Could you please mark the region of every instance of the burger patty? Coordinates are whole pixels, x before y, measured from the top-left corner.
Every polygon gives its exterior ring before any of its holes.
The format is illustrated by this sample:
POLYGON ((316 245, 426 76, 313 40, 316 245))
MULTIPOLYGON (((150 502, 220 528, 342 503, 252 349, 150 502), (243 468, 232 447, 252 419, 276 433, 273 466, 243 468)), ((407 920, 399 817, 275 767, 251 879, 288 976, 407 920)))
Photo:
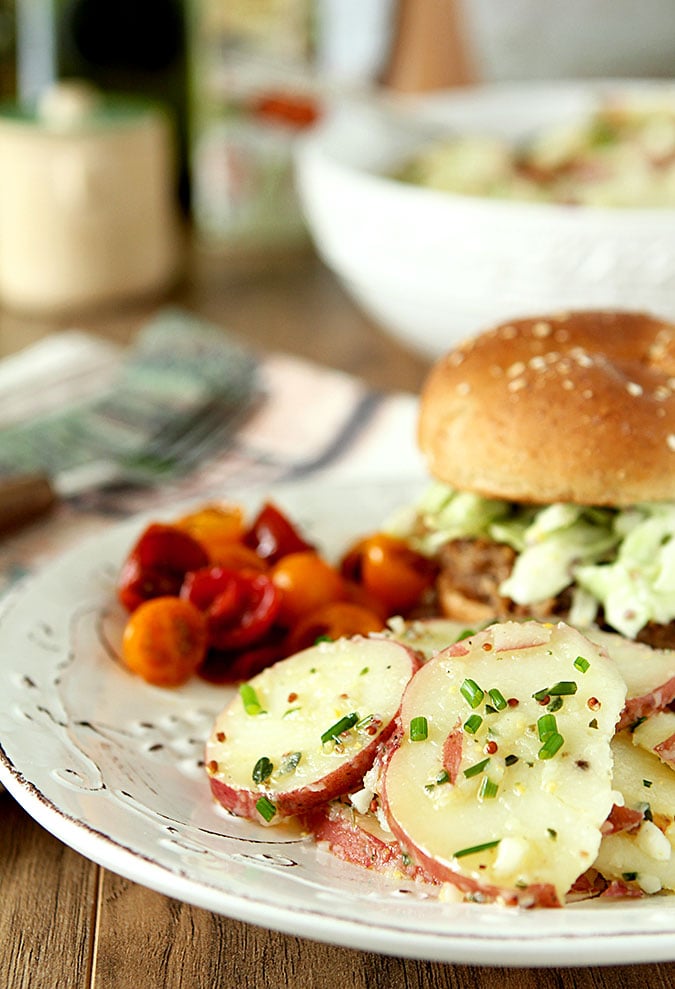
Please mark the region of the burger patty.
MULTIPOLYGON (((458 621, 479 622, 500 619, 533 617, 539 620, 554 617, 564 619, 569 615, 572 587, 565 588, 560 594, 529 606, 519 605, 500 594, 499 589, 503 581, 507 579, 513 568, 517 554, 510 546, 481 538, 458 538, 447 542, 438 553, 439 573, 437 588, 439 605, 445 615, 458 621)), ((675 621, 662 625, 649 622, 635 638, 655 648, 675 649, 675 621)))

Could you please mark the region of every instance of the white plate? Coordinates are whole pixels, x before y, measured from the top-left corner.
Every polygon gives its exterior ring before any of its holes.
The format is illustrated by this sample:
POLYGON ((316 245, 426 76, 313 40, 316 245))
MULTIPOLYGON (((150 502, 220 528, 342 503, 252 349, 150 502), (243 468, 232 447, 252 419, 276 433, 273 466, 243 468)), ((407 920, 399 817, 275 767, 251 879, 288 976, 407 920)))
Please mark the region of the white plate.
MULTIPOLYGON (((200 760, 213 717, 225 702, 228 690, 195 681, 175 692, 152 688, 127 673, 117 658, 123 614, 114 601, 113 586, 119 563, 148 518, 136 518, 79 547, 37 576, 7 604, 0 619, 0 779, 31 815, 58 838, 97 863, 153 889, 204 908, 262 926, 354 948, 433 960, 515 966, 617 964, 675 959, 675 896, 624 902, 590 901, 561 910, 533 911, 464 904, 443 904, 412 883, 396 885, 333 859, 290 831, 267 829, 236 820, 215 807, 200 760)), ((346 487, 316 483, 274 492, 274 498, 333 554, 355 537, 377 527, 389 510, 407 501, 420 484, 367 484, 346 487)))

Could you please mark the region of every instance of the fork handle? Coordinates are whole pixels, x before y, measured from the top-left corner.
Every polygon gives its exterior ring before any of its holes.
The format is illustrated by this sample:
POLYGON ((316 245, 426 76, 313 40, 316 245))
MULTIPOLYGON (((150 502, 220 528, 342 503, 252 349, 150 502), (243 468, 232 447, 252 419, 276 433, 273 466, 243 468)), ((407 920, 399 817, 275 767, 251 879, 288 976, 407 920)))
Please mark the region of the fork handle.
POLYGON ((5 532, 10 529, 16 528, 45 514, 53 508, 58 499, 49 478, 43 474, 30 474, 0 480, 0 532, 5 532))

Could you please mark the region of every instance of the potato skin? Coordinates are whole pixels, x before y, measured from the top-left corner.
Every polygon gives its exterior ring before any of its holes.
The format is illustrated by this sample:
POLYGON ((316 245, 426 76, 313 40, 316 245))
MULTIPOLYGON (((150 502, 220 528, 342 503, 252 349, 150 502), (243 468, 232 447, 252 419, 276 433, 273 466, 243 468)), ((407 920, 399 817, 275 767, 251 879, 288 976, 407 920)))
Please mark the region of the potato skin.
MULTIPOLYGON (((354 758, 331 773, 316 781, 313 785, 274 794, 271 798, 276 808, 275 823, 281 818, 305 815, 315 807, 360 788, 363 777, 372 765, 381 743, 387 740, 396 725, 393 720, 376 738, 357 753, 354 758)), ((216 800, 234 815, 260 821, 256 805, 261 796, 261 791, 231 786, 217 777, 210 776, 211 791, 216 800)))

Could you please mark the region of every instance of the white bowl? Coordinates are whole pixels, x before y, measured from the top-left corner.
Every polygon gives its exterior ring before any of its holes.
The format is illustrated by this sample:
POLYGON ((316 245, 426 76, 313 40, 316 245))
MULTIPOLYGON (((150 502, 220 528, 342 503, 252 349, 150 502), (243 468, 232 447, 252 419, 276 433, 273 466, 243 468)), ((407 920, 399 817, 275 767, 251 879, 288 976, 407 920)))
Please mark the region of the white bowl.
POLYGON ((582 308, 639 309, 675 319, 675 210, 581 207, 469 197, 417 187, 387 177, 433 131, 493 134, 515 140, 551 123, 591 112, 608 93, 642 91, 675 94, 675 83, 606 81, 589 83, 509 84, 439 94, 405 104, 405 113, 388 105, 346 105, 336 109, 297 146, 296 177, 301 204, 318 252, 362 309, 386 330, 419 352, 433 359, 464 338, 510 318, 582 308))

